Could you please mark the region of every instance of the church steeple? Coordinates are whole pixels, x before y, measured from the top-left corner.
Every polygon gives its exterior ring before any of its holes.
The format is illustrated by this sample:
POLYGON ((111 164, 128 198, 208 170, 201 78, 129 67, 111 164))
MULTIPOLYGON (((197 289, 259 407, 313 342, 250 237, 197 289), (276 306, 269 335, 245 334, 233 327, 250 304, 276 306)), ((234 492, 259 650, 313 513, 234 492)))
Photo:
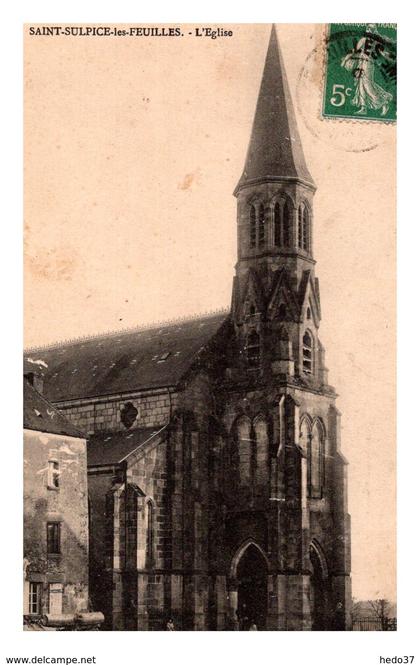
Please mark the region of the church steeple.
POLYGON ((313 220, 312 207, 315 185, 307 167, 299 134, 286 74, 274 26, 271 33, 244 170, 235 191, 237 199, 238 259, 233 287, 232 312, 243 365, 247 371, 259 372, 259 376, 271 377, 279 374, 291 377, 298 375, 319 386, 326 382, 322 348, 317 339, 321 315, 318 281, 315 277, 313 251, 313 220))
POLYGON ((294 181, 298 180, 314 189, 314 183, 307 167, 301 143, 284 65, 276 34, 275 26, 273 24, 259 94, 244 170, 235 191, 236 196, 241 188, 263 182, 294 181))
POLYGON ((313 268, 312 243, 312 202, 315 186, 306 164, 284 65, 274 25, 271 32, 244 171, 234 192, 238 202, 238 259, 237 274, 244 274, 251 267, 259 273, 286 267, 295 283, 301 279, 302 271, 313 268))

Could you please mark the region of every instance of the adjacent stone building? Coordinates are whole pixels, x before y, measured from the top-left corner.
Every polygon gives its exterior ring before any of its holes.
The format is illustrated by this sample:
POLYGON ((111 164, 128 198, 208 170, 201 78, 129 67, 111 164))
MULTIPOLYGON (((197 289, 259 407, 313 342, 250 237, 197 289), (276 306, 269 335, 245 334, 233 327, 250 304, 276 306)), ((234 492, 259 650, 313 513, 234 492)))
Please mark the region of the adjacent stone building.
POLYGON ((340 415, 335 405, 336 393, 330 386, 319 331, 321 313, 319 284, 314 271, 312 198, 316 189, 304 158, 283 62, 273 27, 245 167, 235 191, 238 203, 238 256, 230 311, 165 325, 73 341, 36 351, 48 367, 45 376, 45 394, 76 427, 88 432, 88 476, 90 507, 90 584, 93 609, 104 611, 108 630, 160 630, 171 616, 178 630, 224 630, 246 628, 252 620, 260 630, 344 630, 349 627, 350 593, 350 525, 347 510, 346 462, 340 451, 340 415))
POLYGON ((86 437, 34 388, 34 383, 40 390, 42 383, 42 366, 27 361, 24 385, 24 608, 24 614, 30 620, 39 618, 43 615, 72 615, 88 609, 88 509, 86 437))

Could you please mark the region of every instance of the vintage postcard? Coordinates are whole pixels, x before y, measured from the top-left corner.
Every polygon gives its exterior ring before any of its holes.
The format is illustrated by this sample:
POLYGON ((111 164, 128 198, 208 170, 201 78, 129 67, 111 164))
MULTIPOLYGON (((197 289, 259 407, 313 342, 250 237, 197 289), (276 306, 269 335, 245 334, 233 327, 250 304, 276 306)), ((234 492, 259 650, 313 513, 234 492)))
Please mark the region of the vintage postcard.
POLYGON ((275 24, 28 24, 24 25, 25 239, 24 476, 23 624, 25 631, 388 631, 397 630, 396 581, 395 357, 396 25, 387 23, 275 24))

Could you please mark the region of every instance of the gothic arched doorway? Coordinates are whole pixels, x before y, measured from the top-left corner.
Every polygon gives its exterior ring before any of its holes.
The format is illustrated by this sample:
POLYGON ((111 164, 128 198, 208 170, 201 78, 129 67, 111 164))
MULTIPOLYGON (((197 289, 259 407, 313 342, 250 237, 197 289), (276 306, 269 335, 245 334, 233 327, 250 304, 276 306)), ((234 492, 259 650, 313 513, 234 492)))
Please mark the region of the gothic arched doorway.
POLYGON ((310 604, 312 623, 312 631, 320 631, 329 630, 328 619, 328 573, 324 555, 317 544, 312 543, 310 549, 311 578, 310 593, 310 604))
POLYGON ((236 577, 238 592, 238 615, 239 625, 241 630, 248 630, 252 622, 257 625, 258 630, 265 630, 267 611, 267 564, 266 559, 258 546, 251 542, 242 552, 236 567, 236 577))

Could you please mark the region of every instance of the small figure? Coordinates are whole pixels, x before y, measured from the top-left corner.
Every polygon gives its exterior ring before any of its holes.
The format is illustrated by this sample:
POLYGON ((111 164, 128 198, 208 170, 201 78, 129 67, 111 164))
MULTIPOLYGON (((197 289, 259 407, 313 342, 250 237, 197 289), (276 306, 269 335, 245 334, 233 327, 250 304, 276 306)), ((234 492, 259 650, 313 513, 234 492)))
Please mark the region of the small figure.
POLYGON ((257 631, 258 629, 256 624, 254 620, 252 618, 249 629, 251 631, 257 631))
POLYGON ((376 60, 380 55, 388 61, 392 61, 390 54, 385 49, 376 28, 376 24, 369 24, 366 30, 366 35, 359 40, 355 48, 344 57, 341 62, 341 66, 353 74, 355 81, 355 92, 354 97, 350 100, 352 105, 360 108, 356 113, 365 115, 370 108, 376 110, 381 109, 381 116, 386 115, 393 97, 391 93, 383 89, 375 80, 375 72, 379 69, 376 60))
POLYGON ((172 618, 169 618, 169 619, 166 625, 166 630, 169 631, 175 631, 175 626, 172 618))

